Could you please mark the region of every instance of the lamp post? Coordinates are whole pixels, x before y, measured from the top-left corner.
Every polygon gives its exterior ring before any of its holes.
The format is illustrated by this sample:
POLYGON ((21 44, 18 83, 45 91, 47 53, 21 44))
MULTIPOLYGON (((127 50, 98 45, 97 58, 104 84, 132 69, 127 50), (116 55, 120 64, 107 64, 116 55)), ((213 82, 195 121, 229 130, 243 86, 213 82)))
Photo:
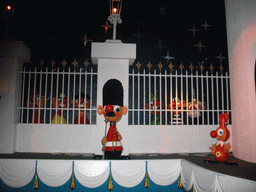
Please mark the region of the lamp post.
POLYGON ((112 25, 113 23, 113 40, 116 40, 116 27, 117 23, 120 24, 122 23, 121 16, 120 17, 121 12, 122 0, 111 0, 109 1, 110 5, 110 16, 108 17, 108 21, 109 20, 112 25))
POLYGON ((9 33, 9 25, 12 20, 13 20, 14 16, 15 5, 4 4, 6 5, 5 6, 4 10, 1 15, 1 16, 3 20, 4 22, 5 20, 5 38, 8 39, 9 33))

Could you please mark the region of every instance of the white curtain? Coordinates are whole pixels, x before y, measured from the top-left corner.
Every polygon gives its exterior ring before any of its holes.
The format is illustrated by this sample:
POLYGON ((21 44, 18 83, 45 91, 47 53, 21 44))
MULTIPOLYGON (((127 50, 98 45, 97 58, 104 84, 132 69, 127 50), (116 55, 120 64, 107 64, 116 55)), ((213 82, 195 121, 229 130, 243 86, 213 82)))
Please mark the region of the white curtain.
POLYGON ((252 192, 256 192, 256 182, 226 175, 220 174, 200 167, 186 160, 113 160, 79 160, 75 161, 69 160, 30 160, 8 159, 0 159, 0 178, 5 184, 11 187, 21 187, 26 185, 34 178, 36 170, 40 180, 45 184, 52 187, 58 187, 66 183, 74 172, 76 180, 82 185, 88 188, 95 188, 104 184, 111 174, 117 184, 127 188, 133 187, 142 182, 145 177, 146 171, 151 180, 158 185, 163 186, 167 186, 173 184, 181 175, 181 181, 185 190, 189 191, 194 187, 195 191, 206 192, 231 192, 235 191, 252 192))

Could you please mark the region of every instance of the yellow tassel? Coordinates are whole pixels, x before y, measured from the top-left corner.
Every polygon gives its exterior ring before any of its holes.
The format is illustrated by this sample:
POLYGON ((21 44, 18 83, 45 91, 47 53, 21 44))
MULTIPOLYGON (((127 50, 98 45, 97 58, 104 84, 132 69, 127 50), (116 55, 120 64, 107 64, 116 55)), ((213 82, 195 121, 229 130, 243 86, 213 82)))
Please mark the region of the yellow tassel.
POLYGON ((197 192, 196 191, 194 187, 193 185, 193 192, 197 192))
POLYGON ((36 173, 34 182, 33 187, 36 191, 39 187, 39 184, 38 177, 37 173, 36 173))
POLYGON ((146 172, 144 184, 144 187, 147 188, 150 186, 149 181, 148 175, 147 172, 146 172))
POLYGON ((75 180, 73 172, 72 175, 70 187, 71 190, 74 190, 76 187, 75 180))
POLYGON ((113 185, 111 175, 109 176, 109 180, 107 188, 109 191, 113 190, 113 185))
POLYGON ((178 182, 177 186, 180 190, 183 186, 182 185, 181 177, 178 182))

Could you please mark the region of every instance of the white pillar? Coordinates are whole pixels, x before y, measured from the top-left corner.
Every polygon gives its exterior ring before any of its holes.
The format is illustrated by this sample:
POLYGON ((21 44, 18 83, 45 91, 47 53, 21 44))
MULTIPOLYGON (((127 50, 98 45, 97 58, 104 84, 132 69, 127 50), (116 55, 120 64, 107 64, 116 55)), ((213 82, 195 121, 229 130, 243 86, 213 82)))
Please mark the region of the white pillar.
POLYGON ((21 88, 22 76, 18 72, 22 70, 22 66, 23 62, 30 62, 30 51, 23 42, 19 41, 2 41, 0 44, 0 97, 1 95, 0 102, 0 153, 11 153, 15 152, 16 132, 16 125, 19 121, 20 115, 18 108, 21 102, 21 88))
MULTIPOLYGON (((125 44, 118 40, 108 40, 104 43, 92 43, 92 56, 91 54, 93 64, 98 64, 98 75, 97 102, 97 106, 103 105, 102 100, 102 92, 104 84, 110 79, 114 78, 118 80, 122 83, 124 91, 124 105, 128 106, 128 100, 129 78, 129 65, 132 65, 136 57, 136 44, 125 44)), ((96 147, 98 151, 97 153, 101 154, 101 150, 102 146, 101 144, 101 140, 104 135, 105 126, 104 117, 99 115, 97 117, 97 128, 95 141, 97 142, 96 147)), ((126 129, 128 125, 128 112, 117 124, 117 128, 125 140, 125 135, 126 129)), ((125 145, 124 148, 123 154, 129 154, 126 150, 125 145)))
POLYGON ((256 141, 255 137, 256 133, 256 106, 255 83, 255 75, 254 77, 255 69, 256 47, 256 0, 225 0, 226 15, 228 46, 230 70, 230 81, 232 120, 232 147, 234 156, 240 159, 251 162, 256 163, 256 141))

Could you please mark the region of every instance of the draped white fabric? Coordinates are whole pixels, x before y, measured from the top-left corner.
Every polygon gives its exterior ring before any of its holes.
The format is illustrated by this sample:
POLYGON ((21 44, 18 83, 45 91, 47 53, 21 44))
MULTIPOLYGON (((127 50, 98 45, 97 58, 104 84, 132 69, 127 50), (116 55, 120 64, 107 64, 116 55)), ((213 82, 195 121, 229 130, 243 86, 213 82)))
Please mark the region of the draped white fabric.
POLYGON ((58 187, 66 183, 70 179, 72 172, 74 172, 76 180, 84 186, 88 188, 95 188, 104 184, 111 174, 117 184, 127 188, 136 186, 144 180, 146 171, 147 171, 151 180, 158 185, 165 186, 173 184, 179 177, 181 174, 181 179, 184 189, 188 191, 192 189, 193 186, 196 191, 205 192, 231 192, 235 191, 252 192, 256 192, 256 182, 252 181, 220 174, 200 167, 186 160, 120 160, 122 161, 115 160, 111 161, 105 160, 100 161, 90 160, 79 160, 75 161, 69 160, 29 160, 7 159, 0 159, 0 178, 5 184, 11 187, 21 187, 27 185, 34 177, 36 170, 36 161, 37 163, 37 171, 39 179, 45 184, 52 187, 58 187))
POLYGON ((186 160, 182 160, 182 164, 181 179, 183 187, 188 191, 192 189, 193 185, 195 190, 195 191, 204 192, 232 192, 236 191, 251 192, 255 192, 256 190, 256 182, 239 178, 221 174, 211 171, 208 170, 198 166, 186 160))
POLYGON ((109 161, 75 161, 74 167, 74 171, 76 178, 79 182, 82 185, 89 188, 95 188, 101 186, 107 179, 109 175, 109 161))
POLYGON ((5 184, 12 187, 21 187, 26 185, 33 179, 35 172, 35 160, 17 160, 11 159, 13 160, 7 159, 1 159, 0 162, 0 177, 5 184))
POLYGON ((137 185, 144 179, 146 171, 146 162, 137 160, 138 161, 112 161, 111 164, 111 172, 114 180, 120 185, 124 187, 133 187, 137 185))
POLYGON ((45 184, 52 187, 58 187, 64 184, 68 181, 71 176, 72 172, 72 161, 59 160, 38 160, 37 167, 37 171, 39 179, 45 184))
POLYGON ((153 182, 159 185, 164 186, 170 185, 176 181, 179 177, 181 170, 181 160, 151 160, 153 161, 148 161, 148 172, 149 176, 153 182))

